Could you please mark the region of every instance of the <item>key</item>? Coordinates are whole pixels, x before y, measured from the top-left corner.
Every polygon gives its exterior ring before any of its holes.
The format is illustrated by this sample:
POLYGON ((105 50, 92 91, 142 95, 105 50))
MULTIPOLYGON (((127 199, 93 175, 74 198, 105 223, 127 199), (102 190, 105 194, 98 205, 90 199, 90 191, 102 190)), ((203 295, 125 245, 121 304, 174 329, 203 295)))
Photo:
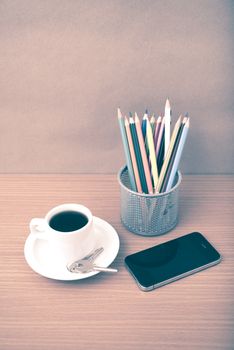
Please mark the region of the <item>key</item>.
POLYGON ((96 249, 92 252, 87 255, 83 258, 75 261, 72 263, 67 265, 67 269, 71 272, 73 272, 73 271, 79 263, 85 261, 94 262, 94 260, 105 250, 103 249, 105 248, 101 247, 97 249, 96 249))
POLYGON ((116 272, 119 270, 115 269, 106 267, 101 267, 94 264, 92 263, 94 262, 85 259, 81 259, 71 266, 69 267, 67 267, 70 272, 77 273, 86 273, 94 271, 111 272, 116 272))
POLYGON ((82 259, 83 261, 83 259, 85 260, 94 261, 104 250, 104 248, 102 247, 99 248, 94 250, 95 251, 91 253, 82 259))
POLYGON ((119 270, 115 269, 106 267, 101 267, 94 264, 95 259, 104 251, 104 250, 103 246, 99 248, 94 250, 94 251, 87 255, 83 258, 76 261, 71 264, 67 264, 67 268, 70 272, 79 273, 85 273, 93 271, 113 272, 117 272, 119 270))

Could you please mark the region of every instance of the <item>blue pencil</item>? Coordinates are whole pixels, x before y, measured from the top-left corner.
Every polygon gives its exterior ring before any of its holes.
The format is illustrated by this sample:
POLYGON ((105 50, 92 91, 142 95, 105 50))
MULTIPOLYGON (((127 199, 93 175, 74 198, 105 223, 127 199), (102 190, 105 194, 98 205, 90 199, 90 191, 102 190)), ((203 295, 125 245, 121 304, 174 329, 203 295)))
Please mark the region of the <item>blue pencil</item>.
POLYGON ((148 115, 148 111, 146 110, 142 120, 141 129, 142 127, 142 132, 144 140, 145 140, 146 136, 147 123, 148 115))

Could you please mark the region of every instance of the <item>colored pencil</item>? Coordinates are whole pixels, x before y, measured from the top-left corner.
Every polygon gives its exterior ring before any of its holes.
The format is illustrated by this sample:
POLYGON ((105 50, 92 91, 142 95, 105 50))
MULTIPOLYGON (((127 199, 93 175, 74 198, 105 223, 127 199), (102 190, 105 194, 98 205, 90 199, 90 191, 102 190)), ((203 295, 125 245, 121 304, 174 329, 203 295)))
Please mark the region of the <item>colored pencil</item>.
POLYGON ((156 150, 156 156, 158 156, 162 141, 163 143, 164 141, 164 136, 163 138, 165 126, 165 117, 162 118, 162 119, 160 128, 158 137, 157 141, 156 150))
POLYGON ((165 127, 163 130, 162 136, 162 140, 160 146, 159 152, 157 156, 157 159, 158 171, 160 175, 161 169, 164 161, 164 157, 165 141, 165 127))
POLYGON ((169 179, 167 184, 166 191, 168 191, 172 188, 175 176, 177 172, 179 164, 184 146, 187 136, 189 128, 189 118, 187 118, 187 120, 184 126, 183 131, 181 135, 180 140, 175 157, 172 168, 171 170, 169 179))
POLYGON ((161 192, 165 192, 166 190, 167 184, 169 180, 171 171, 173 166, 173 164, 177 151, 180 141, 181 136, 183 131, 184 126, 187 120, 185 117, 180 125, 176 138, 174 146, 172 152, 169 162, 165 177, 164 178, 163 183, 161 188, 161 192))
POLYGON ((145 137, 142 131, 144 142, 145 142, 145 146, 147 157, 148 159, 149 157, 149 151, 147 139, 146 135, 147 133, 147 127, 149 120, 148 116, 146 113, 143 118, 142 123, 144 120, 145 126, 145 137))
POLYGON ((125 156, 128 170, 130 185, 131 185, 131 189, 136 192, 137 191, 135 179, 133 171, 133 169, 130 152, 128 142, 125 128, 123 119, 122 114, 119 108, 118 109, 118 117, 119 125, 121 133, 122 140, 124 149, 125 156))
POLYGON ((157 142, 159 133, 162 120, 161 116, 160 115, 157 119, 155 127, 154 137, 154 141, 155 149, 156 149, 157 142))
POLYGON ((130 128, 133 144, 134 149, 136 157, 137 165, 141 183, 141 185, 143 193, 149 194, 148 193, 148 189, 144 171, 144 169, 141 152, 138 139, 135 123, 133 118, 131 117, 130 116, 129 122, 130 128))
POLYGON ((161 188, 163 183, 164 178, 166 175, 167 170, 170 159, 173 149, 176 139, 178 132, 180 128, 181 122, 181 117, 179 117, 175 125, 168 150, 166 156, 165 160, 164 160, 162 168, 160 174, 156 190, 159 194, 161 192, 161 188))
POLYGON ((141 127, 142 128, 142 132, 144 140, 145 140, 146 136, 146 128, 148 117, 148 111, 146 110, 143 117, 141 127))
POLYGON ((137 190, 139 193, 142 193, 142 188, 139 174, 137 164, 136 157, 133 144, 130 128, 129 123, 126 117, 125 118, 125 128, 128 141, 131 158, 135 180, 136 184, 137 190))
POLYGON ((153 193, 153 188, 152 183, 149 166, 146 152, 145 145, 143 137, 139 119, 137 113, 135 113, 135 125, 138 138, 143 165, 146 181, 147 183, 148 193, 151 194, 153 193))
POLYGON ((165 158, 169 147, 170 141, 170 133, 171 115, 171 109, 169 99, 166 100, 165 109, 165 143, 164 154, 164 158, 165 158))
POLYGON ((146 135, 147 142, 149 150, 149 157, 151 165, 151 171, 153 179, 154 189, 155 190, 157 185, 158 179, 158 173, 156 156, 154 144, 152 129, 150 124, 149 120, 147 120, 147 124, 146 135))
POLYGON ((161 127, 160 127, 158 139, 156 148, 157 158, 158 172, 160 176, 160 174, 161 170, 164 159, 165 140, 165 116, 162 120, 161 127))
POLYGON ((150 123, 152 130, 153 135, 154 137, 155 127, 156 127, 155 122, 156 122, 154 114, 153 114, 150 119, 150 123))

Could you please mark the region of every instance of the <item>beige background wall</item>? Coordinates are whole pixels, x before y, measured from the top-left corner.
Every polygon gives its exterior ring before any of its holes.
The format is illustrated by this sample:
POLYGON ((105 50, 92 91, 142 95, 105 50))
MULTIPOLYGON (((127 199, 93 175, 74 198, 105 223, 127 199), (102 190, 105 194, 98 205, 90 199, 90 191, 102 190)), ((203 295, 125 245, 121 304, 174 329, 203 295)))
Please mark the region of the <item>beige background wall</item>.
POLYGON ((116 172, 124 160, 122 147, 115 110, 119 105, 123 112, 136 111, 141 115, 146 107, 152 112, 159 113, 163 110, 166 97, 170 98, 173 110, 173 124, 177 118, 178 114, 188 112, 191 118, 191 128, 181 166, 184 173, 233 173, 234 95, 233 65, 234 1, 199 0, 151 1, 110 0, 90 1, 57 1, 9 0, 0 2, 0 172, 63 172, 116 172))

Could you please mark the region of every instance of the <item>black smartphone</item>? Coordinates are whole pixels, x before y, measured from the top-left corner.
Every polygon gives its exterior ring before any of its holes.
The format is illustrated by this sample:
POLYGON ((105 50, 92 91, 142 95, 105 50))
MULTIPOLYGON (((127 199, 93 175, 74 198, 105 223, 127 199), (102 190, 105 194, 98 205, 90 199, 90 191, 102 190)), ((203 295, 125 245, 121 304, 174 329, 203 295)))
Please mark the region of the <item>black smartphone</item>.
POLYGON ((221 256, 218 252, 207 240, 200 232, 194 232, 144 250, 130 255, 125 258, 125 262, 126 266, 135 279, 141 290, 145 291, 149 291, 192 274, 219 263, 221 260, 221 256))

